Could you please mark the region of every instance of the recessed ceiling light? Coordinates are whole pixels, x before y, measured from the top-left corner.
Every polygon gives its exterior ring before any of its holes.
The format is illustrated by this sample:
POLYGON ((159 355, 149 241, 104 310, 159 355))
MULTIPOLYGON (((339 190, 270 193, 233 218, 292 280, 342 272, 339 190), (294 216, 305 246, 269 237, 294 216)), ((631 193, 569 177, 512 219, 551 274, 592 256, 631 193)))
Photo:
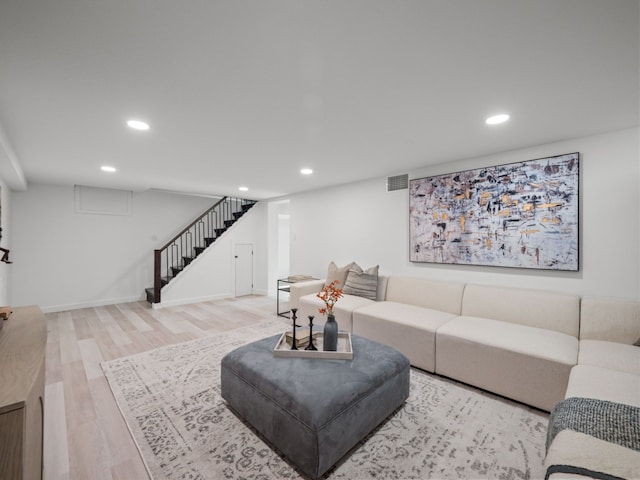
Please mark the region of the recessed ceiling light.
POLYGON ((244 186, 240 186, 238 189, 239 191, 243 191, 244 192, 248 191, 248 187, 244 186))
POLYGON ((148 123, 138 120, 129 120, 128 122, 127 120, 127 125, 131 128, 138 130, 149 130, 150 127, 148 123))
POLYGON ((111 173, 116 172, 116 168, 112 166, 106 166, 106 165, 101 167, 101 170, 105 172, 109 172, 111 173))
POLYGON ((313 170, 309 168, 304 168, 300 170, 300 173, 304 175, 311 175, 313 172, 313 170))
POLYGON ((491 125, 495 125, 506 122, 510 117, 508 114, 499 114, 490 117, 486 119, 486 124, 491 125))

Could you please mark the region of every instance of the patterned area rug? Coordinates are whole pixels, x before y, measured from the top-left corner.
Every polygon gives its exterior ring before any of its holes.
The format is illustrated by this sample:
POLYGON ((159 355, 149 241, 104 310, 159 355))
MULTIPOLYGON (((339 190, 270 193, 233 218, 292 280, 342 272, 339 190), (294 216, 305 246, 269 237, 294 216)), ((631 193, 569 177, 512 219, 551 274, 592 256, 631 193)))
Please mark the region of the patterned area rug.
MULTIPOLYGON (((230 411, 220 396, 220 361, 223 355, 239 346, 283 331, 283 323, 272 321, 189 342, 165 347, 102 364, 116 400, 138 446, 152 478, 156 480, 181 479, 199 480, 210 479, 301 479, 306 478, 260 438, 253 430, 230 411)), ((331 479, 498 479, 536 479, 544 477, 542 465, 548 416, 534 409, 412 368, 410 397, 406 403, 365 439, 323 477, 331 479)))

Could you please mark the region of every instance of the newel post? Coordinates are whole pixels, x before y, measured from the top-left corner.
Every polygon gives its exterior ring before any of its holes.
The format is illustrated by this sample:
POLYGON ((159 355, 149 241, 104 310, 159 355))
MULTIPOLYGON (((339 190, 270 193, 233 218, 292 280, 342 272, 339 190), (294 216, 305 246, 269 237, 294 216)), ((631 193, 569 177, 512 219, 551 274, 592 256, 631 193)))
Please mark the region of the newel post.
POLYGON ((157 248, 154 252, 154 303, 161 303, 161 286, 162 288, 161 279, 161 254, 162 250, 157 250, 157 248))

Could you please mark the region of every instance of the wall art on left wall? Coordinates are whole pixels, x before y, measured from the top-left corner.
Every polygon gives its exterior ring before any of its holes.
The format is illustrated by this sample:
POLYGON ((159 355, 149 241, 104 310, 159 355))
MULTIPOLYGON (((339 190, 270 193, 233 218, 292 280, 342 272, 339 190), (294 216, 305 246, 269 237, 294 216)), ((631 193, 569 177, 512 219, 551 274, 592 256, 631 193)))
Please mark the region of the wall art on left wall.
POLYGON ((417 262, 526 268, 571 271, 579 271, 579 153, 572 153, 563 155, 410 180, 410 261, 417 262))

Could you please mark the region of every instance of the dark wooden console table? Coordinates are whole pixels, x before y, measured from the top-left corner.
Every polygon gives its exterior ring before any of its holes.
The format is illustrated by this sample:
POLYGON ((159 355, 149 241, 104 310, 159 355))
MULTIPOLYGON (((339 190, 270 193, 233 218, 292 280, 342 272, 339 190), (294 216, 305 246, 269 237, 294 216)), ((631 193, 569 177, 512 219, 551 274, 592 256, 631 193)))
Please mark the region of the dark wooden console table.
POLYGON ((0 479, 5 480, 41 480, 43 476, 43 441, 45 362, 47 333, 44 315, 38 306, 15 308, 12 314, 0 331, 0 479))

